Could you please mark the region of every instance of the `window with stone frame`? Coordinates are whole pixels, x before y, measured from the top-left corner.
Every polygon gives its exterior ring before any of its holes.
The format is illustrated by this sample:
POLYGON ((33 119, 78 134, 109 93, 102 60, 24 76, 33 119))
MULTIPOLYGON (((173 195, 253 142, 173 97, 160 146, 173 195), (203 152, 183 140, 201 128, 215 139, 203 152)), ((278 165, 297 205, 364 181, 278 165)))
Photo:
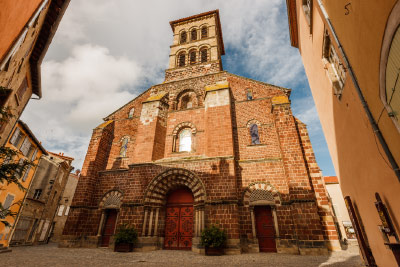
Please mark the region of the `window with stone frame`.
POLYGON ((33 199, 39 200, 42 193, 42 189, 35 189, 33 197, 33 199))
POLYGON ((181 105, 181 109, 186 109, 191 108, 193 107, 193 103, 192 98, 190 94, 187 94, 183 96, 181 100, 182 101, 181 105))
POLYGON ((312 18, 312 6, 313 0, 302 0, 302 5, 305 15, 307 21, 309 25, 310 26, 311 26, 312 18))
POLYGON ((179 54, 178 59, 178 66, 180 67, 184 67, 186 62, 186 54, 183 52, 179 54))
POLYGON ((131 108, 128 115, 128 118, 133 118, 133 116, 135 109, 133 108, 131 108))
POLYGON ((128 137, 124 137, 122 140, 121 145, 120 154, 119 152, 119 157, 126 157, 127 153, 127 151, 129 139, 128 137))
POLYGON ((197 40, 197 30, 196 29, 192 29, 191 32, 191 40, 193 41, 197 40))
POLYGON ((192 133, 190 128, 186 128, 182 130, 181 131, 179 134, 179 152, 191 152, 192 148, 192 133))
POLYGON ((186 43, 187 41, 187 35, 186 31, 182 31, 184 32, 181 32, 180 37, 180 43, 183 44, 181 43, 186 43))
POLYGON ((332 42, 329 35, 328 31, 326 29, 324 37, 323 54, 323 58, 329 79, 331 80, 335 95, 340 99, 343 89, 345 83, 346 75, 346 70, 340 59, 332 42))
POLYGON ((3 208, 5 209, 9 209, 11 206, 14 200, 15 196, 10 194, 7 194, 6 198, 2 204, 3 208))
POLYGON ((201 63, 207 62, 208 60, 208 52, 206 48, 204 48, 200 50, 201 63))
POLYGON ((203 38, 207 38, 208 36, 208 31, 207 26, 203 26, 201 29, 201 36, 202 40, 203 38))
POLYGON ((196 62, 197 52, 195 50, 191 50, 193 51, 190 51, 189 56, 189 61, 191 65, 196 64, 196 62))
POLYGON ((251 125, 249 130, 250 130, 251 141, 251 145, 256 145, 260 144, 259 133, 258 129, 258 125, 257 124, 253 124, 251 125))
POLYGON ((25 93, 28 87, 27 78, 25 78, 21 84, 18 90, 17 91, 18 100, 22 100, 23 96, 25 93))

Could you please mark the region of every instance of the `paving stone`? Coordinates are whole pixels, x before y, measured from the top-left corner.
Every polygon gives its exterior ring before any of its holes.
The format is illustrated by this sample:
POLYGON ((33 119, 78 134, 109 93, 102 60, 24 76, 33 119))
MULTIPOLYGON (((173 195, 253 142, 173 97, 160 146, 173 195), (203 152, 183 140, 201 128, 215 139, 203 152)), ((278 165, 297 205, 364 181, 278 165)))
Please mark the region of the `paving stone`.
POLYGON ((94 266, 155 266, 159 267, 174 266, 221 266, 282 266, 289 267, 300 266, 304 267, 319 266, 354 267, 363 266, 359 254, 355 252, 347 251, 334 252, 327 256, 305 256, 284 254, 268 253, 253 253, 237 255, 211 256, 204 256, 188 251, 161 250, 148 252, 116 253, 106 248, 89 249, 81 248, 74 249, 66 248, 58 248, 56 243, 47 245, 14 247, 11 253, 0 254, 0 261, 2 266, 94 266))

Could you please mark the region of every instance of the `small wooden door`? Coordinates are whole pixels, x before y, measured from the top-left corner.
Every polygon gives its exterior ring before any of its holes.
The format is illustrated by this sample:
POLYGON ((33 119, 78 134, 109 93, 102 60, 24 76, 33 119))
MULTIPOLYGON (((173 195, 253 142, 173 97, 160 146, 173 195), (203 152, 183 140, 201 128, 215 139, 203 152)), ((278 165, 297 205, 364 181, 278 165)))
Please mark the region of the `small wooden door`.
POLYGON ((254 209, 255 215, 257 236, 259 244, 259 248, 260 252, 276 252, 275 233, 274 222, 272 214, 271 206, 256 206, 254 209))
POLYGON ((101 247, 108 247, 109 245, 110 237, 114 234, 116 221, 117 217, 117 210, 113 209, 111 209, 106 211, 106 217, 105 224, 103 230, 101 243, 101 247))
POLYGON ((185 189, 178 189, 168 196, 167 203, 166 212, 165 231, 164 248, 167 249, 190 250, 192 245, 193 229, 193 195, 189 190, 185 189))

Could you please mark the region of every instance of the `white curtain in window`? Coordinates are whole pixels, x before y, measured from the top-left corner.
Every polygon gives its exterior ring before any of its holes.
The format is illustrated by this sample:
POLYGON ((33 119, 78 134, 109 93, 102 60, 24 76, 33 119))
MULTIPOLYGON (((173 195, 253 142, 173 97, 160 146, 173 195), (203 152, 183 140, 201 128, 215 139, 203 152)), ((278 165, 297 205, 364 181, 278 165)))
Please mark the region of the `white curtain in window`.
POLYGON ((58 216, 62 216, 63 214, 64 209, 64 205, 60 205, 59 208, 58 212, 58 216))
POLYGON ((179 152, 186 151, 190 152, 191 150, 192 142, 192 138, 190 129, 185 129, 181 131, 179 135, 179 152))

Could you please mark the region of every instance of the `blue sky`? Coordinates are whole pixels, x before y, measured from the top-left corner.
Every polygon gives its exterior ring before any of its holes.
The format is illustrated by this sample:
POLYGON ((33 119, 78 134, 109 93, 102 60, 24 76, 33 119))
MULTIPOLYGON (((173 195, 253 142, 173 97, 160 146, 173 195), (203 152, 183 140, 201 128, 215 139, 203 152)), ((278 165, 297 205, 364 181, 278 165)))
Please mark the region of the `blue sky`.
POLYGON ((322 131, 298 50, 290 46, 285 0, 193 0, 189 1, 179 0, 118 1, 98 0, 75 0, 70 3, 54 39, 42 64, 42 84, 43 98, 39 101, 30 101, 22 117, 47 149, 54 152, 62 152, 75 158, 74 164, 75 168, 81 168, 93 128, 100 124, 104 117, 132 99, 152 85, 162 83, 168 63, 169 47, 172 42, 172 33, 169 21, 216 9, 220 10, 221 21, 226 54, 223 58, 224 69, 232 73, 280 86, 293 89, 291 95, 293 114, 307 124, 318 164, 326 176, 335 175, 325 140, 322 131))

